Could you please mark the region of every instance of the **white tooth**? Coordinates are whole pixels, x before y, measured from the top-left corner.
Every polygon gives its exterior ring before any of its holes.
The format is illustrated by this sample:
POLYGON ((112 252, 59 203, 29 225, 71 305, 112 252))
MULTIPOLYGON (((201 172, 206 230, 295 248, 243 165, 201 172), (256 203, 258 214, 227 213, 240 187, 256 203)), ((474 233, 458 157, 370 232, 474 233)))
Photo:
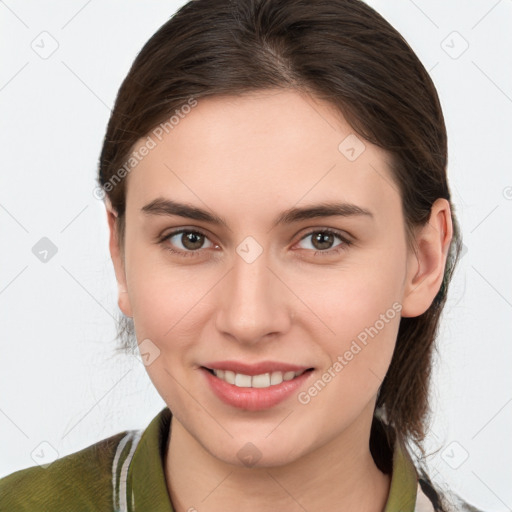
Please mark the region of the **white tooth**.
POLYGON ((235 372, 227 370, 225 372, 224 370, 224 375, 223 379, 228 383, 233 384, 235 384, 235 372))
POLYGON ((304 370, 297 372, 288 371, 284 373, 279 371, 251 376, 236 373, 232 371, 215 369, 213 372, 219 378, 230 384, 233 384, 239 387, 243 387, 266 388, 270 386, 279 385, 284 381, 288 381, 303 374, 304 370))
POLYGON ((258 375, 252 377, 252 387, 255 388, 265 388, 270 386, 271 382, 270 375, 269 373, 267 373, 258 375))
POLYGON ((283 376, 282 372, 278 371, 275 371, 271 373, 270 384, 273 385, 281 384, 283 381, 283 376))
POLYGON ((239 387, 251 387, 252 380, 251 376, 246 375, 237 373, 235 377, 235 381, 234 384, 239 387))

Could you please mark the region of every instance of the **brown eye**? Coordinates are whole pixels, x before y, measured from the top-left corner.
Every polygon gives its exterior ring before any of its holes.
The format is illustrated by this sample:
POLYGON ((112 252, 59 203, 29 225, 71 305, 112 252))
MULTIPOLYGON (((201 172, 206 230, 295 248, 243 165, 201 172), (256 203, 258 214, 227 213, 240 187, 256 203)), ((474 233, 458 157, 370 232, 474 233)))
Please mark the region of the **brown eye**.
POLYGON ((186 230, 182 229, 171 233, 163 238, 161 242, 163 244, 172 252, 185 256, 194 255, 195 252, 198 252, 202 249, 214 247, 214 245, 207 237, 207 236, 200 232, 192 230, 186 230), (206 241, 209 245, 205 246, 206 241))
POLYGON ((190 250, 195 250, 200 249, 204 242, 205 237, 199 233, 191 232, 186 232, 181 234, 181 238, 180 240, 184 247, 190 250))
POLYGON ((314 250, 316 255, 331 255, 346 249, 351 245, 351 241, 338 232, 328 229, 319 229, 310 232, 302 238, 300 242, 310 239, 311 240, 306 247, 301 247, 307 249, 314 250), (341 242, 336 243, 336 239, 341 242))
POLYGON ((313 233, 312 240, 312 244, 316 249, 321 250, 327 249, 331 248, 335 238, 332 234, 324 232, 313 233))

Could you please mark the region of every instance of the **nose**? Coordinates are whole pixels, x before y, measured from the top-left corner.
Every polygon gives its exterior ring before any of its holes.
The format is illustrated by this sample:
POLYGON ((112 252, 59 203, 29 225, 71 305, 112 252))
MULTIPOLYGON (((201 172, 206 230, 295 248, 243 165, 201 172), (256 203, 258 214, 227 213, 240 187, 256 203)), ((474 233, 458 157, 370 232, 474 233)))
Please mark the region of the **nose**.
POLYGON ((291 325, 293 301, 293 296, 287 289, 277 272, 273 270, 265 252, 254 261, 248 262, 235 253, 234 265, 225 277, 218 291, 220 293, 219 306, 216 317, 216 327, 222 335, 230 337, 243 344, 256 344, 265 340, 270 341, 287 332, 291 325))

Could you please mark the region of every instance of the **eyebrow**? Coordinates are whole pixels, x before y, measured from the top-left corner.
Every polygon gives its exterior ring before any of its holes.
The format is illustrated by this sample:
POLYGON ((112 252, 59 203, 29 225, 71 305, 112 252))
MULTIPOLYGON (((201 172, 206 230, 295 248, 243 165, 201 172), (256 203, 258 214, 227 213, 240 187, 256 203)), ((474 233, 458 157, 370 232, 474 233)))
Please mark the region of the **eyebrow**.
MULTIPOLYGON (((290 224, 304 220, 325 217, 336 216, 345 217, 364 216, 374 219, 373 213, 367 209, 361 207, 354 204, 333 202, 324 202, 319 204, 303 207, 293 207, 279 214, 273 223, 273 227, 284 224, 290 224)), ((202 221, 216 225, 223 226, 229 229, 225 219, 193 205, 178 202, 164 198, 157 198, 141 208, 142 212, 149 215, 172 216, 178 216, 199 221, 202 221)))

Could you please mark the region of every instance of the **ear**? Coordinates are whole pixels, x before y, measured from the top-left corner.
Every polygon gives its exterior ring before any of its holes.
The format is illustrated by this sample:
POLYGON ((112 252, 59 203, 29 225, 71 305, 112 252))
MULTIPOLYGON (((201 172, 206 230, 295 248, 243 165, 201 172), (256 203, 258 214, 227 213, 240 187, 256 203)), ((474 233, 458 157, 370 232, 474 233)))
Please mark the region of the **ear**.
POLYGON ((120 309, 126 316, 131 317, 133 316, 131 306, 127 289, 125 267, 124 262, 124 255, 119 243, 117 219, 118 215, 111 206, 109 201, 106 200, 106 210, 109 229, 109 248, 111 257, 114 267, 118 288, 118 305, 120 309))
POLYGON ((445 198, 438 198, 432 206, 429 221, 417 231, 415 236, 417 248, 416 252, 411 250, 407 259, 407 272, 401 313, 403 317, 415 317, 421 315, 430 307, 442 284, 446 262, 453 231, 450 204, 445 198))

